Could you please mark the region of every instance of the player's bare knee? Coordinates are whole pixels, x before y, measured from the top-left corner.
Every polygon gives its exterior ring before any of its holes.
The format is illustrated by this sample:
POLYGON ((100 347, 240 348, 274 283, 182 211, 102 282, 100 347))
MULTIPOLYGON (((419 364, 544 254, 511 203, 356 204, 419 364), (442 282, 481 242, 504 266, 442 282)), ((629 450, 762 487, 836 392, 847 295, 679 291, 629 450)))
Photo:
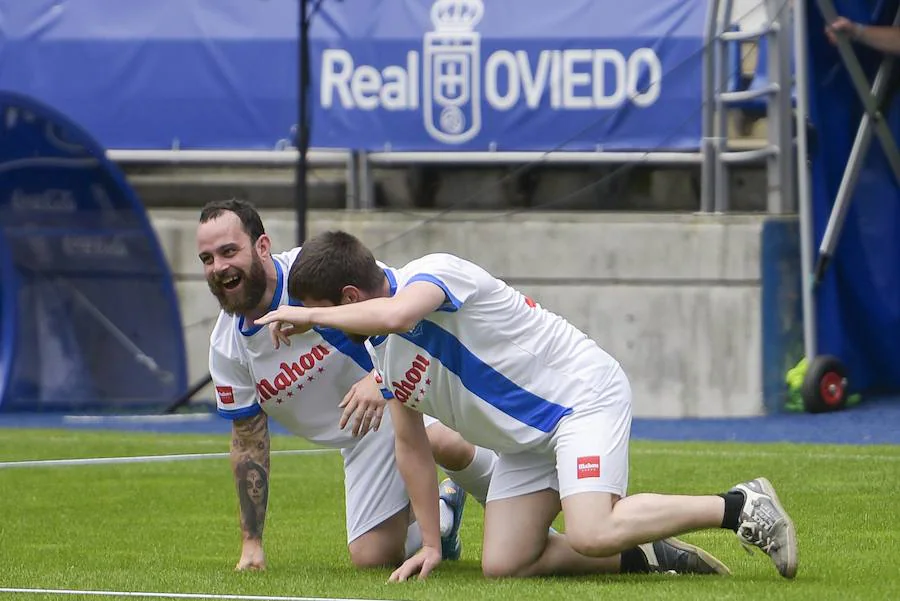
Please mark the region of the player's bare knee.
POLYGON ((388 527, 392 524, 387 523, 374 530, 369 532, 350 543, 349 552, 352 564, 357 568, 374 568, 395 567, 402 563, 405 555, 403 537, 393 536, 388 527))
POLYGON ((482 564, 482 570, 484 578, 491 579, 509 578, 516 576, 515 571, 512 566, 507 565, 502 562, 491 562, 483 559, 482 564))
POLYGON ((403 559, 403 549, 398 550, 382 548, 372 545, 351 545, 349 549, 351 562, 357 569, 366 569, 395 567, 402 563, 403 559))
POLYGON ((482 560, 481 564, 483 575, 487 578, 497 578, 526 577, 544 550, 544 544, 532 544, 526 542, 511 548, 505 544, 498 544, 494 541, 486 540, 482 550, 482 560))
POLYGON ((484 577, 494 579, 515 577, 521 575, 525 567, 516 561, 514 557, 505 557, 498 553, 490 554, 484 553, 482 559, 482 570, 484 577))
POLYGON ((459 433, 439 423, 435 423, 426 429, 435 462, 446 470, 459 471, 467 467, 473 459, 474 449, 459 433))

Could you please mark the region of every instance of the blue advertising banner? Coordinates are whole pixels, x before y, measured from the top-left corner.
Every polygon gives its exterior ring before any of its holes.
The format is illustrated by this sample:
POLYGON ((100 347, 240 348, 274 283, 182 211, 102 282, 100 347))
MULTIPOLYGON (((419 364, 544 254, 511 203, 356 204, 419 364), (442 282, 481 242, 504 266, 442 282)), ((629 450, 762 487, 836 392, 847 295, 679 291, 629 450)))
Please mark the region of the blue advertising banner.
MULTIPOLYGON (((322 0, 311 26, 313 147, 416 151, 497 150, 696 150, 700 143, 702 61, 707 0, 489 0, 322 0)), ((28 94, 58 108, 85 127, 108 149, 277 149, 293 144, 297 112, 298 0, 0 0, 0 88, 28 94)))
POLYGON ((699 145, 701 120, 702 53, 707 2, 672 0, 631 0, 627 2, 572 0, 549 3, 544 0, 477 0, 389 1, 371 0, 326 4, 328 31, 321 27, 314 42, 315 87, 314 140, 317 145, 361 147, 372 150, 507 150, 511 151, 696 149, 699 145), (370 19, 360 19, 358 15, 378 15, 370 19))

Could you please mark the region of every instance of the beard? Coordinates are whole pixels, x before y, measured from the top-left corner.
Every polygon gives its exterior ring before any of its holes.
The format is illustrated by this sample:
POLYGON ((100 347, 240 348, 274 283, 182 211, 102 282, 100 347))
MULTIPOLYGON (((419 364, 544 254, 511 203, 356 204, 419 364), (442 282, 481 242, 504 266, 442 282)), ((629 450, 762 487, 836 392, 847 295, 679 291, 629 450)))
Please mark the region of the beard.
POLYGON ((245 314, 257 308, 266 292, 266 273, 261 259, 254 249, 249 273, 237 268, 231 268, 221 273, 211 275, 207 280, 210 290, 217 299, 222 310, 229 315, 245 314), (235 292, 229 291, 222 282, 235 276, 240 278, 237 285, 241 289, 235 292))

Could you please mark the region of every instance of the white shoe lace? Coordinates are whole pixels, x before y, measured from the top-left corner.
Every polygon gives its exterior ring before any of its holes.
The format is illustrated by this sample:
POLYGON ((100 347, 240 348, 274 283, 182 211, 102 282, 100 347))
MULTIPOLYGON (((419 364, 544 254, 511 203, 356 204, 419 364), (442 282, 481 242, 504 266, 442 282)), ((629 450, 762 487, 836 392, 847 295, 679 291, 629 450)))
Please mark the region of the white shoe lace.
POLYGON ((744 521, 740 525, 737 531, 737 535, 744 548, 748 553, 752 553, 752 547, 758 547, 768 555, 777 550, 778 546, 777 542, 772 536, 764 535, 762 530, 757 523, 750 521, 744 521))

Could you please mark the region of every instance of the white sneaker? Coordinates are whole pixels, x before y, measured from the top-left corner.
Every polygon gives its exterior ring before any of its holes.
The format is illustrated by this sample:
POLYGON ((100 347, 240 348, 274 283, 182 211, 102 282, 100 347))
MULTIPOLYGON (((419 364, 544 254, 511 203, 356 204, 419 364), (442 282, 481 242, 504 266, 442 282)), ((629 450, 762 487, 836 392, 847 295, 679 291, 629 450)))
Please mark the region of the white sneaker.
POLYGON ((744 494, 745 500, 739 518, 740 523, 736 533, 742 544, 748 548, 754 546, 759 548, 769 556, 782 576, 786 578, 795 578, 798 566, 798 549, 795 526, 779 500, 772 484, 765 478, 760 477, 737 485, 728 492, 740 492, 744 494))

